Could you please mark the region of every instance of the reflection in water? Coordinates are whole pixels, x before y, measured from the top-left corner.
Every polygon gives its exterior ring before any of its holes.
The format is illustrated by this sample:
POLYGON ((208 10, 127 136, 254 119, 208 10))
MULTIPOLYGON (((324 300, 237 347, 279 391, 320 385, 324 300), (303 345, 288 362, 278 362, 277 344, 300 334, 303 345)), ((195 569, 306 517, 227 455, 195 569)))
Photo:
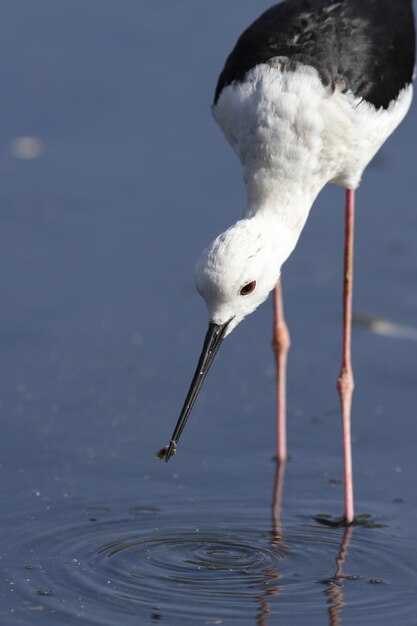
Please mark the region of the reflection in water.
MULTIPOLYGON (((329 585, 325 592, 328 604, 329 626, 342 626, 341 611, 345 604, 343 591, 345 575, 343 571, 353 532, 353 526, 348 526, 344 532, 340 549, 336 558, 336 573, 326 581, 329 585)), ((289 547, 285 543, 285 539, 282 527, 281 515, 285 473, 286 466, 285 462, 276 462, 272 504, 272 529, 271 548, 282 550, 289 547)), ((268 617, 271 613, 270 602, 271 598, 279 595, 280 587, 277 582, 281 577, 278 571, 268 571, 264 581, 265 592, 259 598, 260 607, 257 620, 258 626, 268 626, 268 617)))
POLYGON ((128 501, 118 514, 109 507, 98 506, 81 511, 70 508, 56 512, 47 523, 35 524, 29 516, 27 525, 8 537, 8 549, 2 553, 2 564, 7 563, 13 585, 13 596, 7 596, 8 611, 23 612, 31 626, 68 625, 81 621, 92 625, 134 626, 162 621, 173 626, 193 626, 238 621, 239 626, 273 626, 279 617, 282 622, 304 626, 306 615, 311 616, 311 622, 339 626, 346 620, 346 596, 349 591, 349 620, 357 624, 367 623, 366 616, 371 616, 382 625, 413 623, 415 611, 409 600, 409 581, 415 580, 415 545, 405 542, 366 518, 353 528, 343 529, 281 518, 285 466, 275 465, 275 477, 270 518, 267 509, 240 505, 235 510, 223 501, 203 503, 198 507, 187 504, 173 516, 171 509, 144 502, 134 506, 128 501), (347 576, 344 571, 349 545, 353 549, 354 567, 359 576, 347 576), (382 577, 392 584, 388 595, 381 586, 382 577))
MULTIPOLYGON (((284 482, 286 463, 282 462, 276 461, 275 466, 275 475, 272 502, 272 525, 271 548, 276 549, 285 547, 281 524, 281 512, 284 482)), ((267 618, 271 612, 270 605, 270 598, 278 595, 280 591, 278 583, 281 575, 277 572, 271 572, 271 576, 267 577, 264 582, 265 590, 259 599, 260 603, 260 608, 257 621, 258 626, 267 626, 267 618), (275 585, 271 585, 271 581, 274 581, 275 585)))
POLYGON ((341 610, 345 605, 343 588, 345 576, 343 572, 343 568, 347 555, 353 532, 353 527, 350 526, 345 529, 339 553, 336 559, 336 563, 337 567, 335 575, 328 581, 330 586, 324 592, 328 599, 329 626, 341 626, 341 610))

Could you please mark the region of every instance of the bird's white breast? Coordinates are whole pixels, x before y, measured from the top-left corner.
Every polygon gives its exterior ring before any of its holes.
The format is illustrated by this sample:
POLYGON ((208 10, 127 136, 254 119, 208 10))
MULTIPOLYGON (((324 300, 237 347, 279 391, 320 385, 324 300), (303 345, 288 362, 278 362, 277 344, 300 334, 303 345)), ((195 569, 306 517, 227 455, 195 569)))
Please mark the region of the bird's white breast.
POLYGON ((232 84, 224 88, 213 110, 214 116, 242 163, 248 192, 248 209, 265 204, 293 202, 297 194, 314 199, 324 185, 330 182, 349 188, 357 188, 363 171, 380 147, 406 115, 412 100, 412 86, 406 87, 387 109, 376 109, 373 105, 342 91, 345 85, 341 84, 334 92, 324 88, 316 69, 299 63, 296 69, 289 69, 285 58, 276 58, 265 64, 256 66, 246 76, 244 82, 232 84))

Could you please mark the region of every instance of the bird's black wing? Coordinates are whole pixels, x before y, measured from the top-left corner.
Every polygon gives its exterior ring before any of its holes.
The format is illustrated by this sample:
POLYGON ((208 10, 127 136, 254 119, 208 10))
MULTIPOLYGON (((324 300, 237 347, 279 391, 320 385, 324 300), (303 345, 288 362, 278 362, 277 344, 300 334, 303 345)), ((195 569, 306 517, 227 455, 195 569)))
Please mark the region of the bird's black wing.
POLYGON ((412 0, 287 0, 272 7, 263 14, 242 34, 227 61, 218 81, 214 101, 216 103, 223 89, 235 81, 241 82, 250 69, 277 56, 287 57, 296 64, 300 62, 317 68, 324 85, 333 88, 342 81, 346 90, 378 107, 387 108, 403 88, 412 81, 415 59, 415 32, 412 0))

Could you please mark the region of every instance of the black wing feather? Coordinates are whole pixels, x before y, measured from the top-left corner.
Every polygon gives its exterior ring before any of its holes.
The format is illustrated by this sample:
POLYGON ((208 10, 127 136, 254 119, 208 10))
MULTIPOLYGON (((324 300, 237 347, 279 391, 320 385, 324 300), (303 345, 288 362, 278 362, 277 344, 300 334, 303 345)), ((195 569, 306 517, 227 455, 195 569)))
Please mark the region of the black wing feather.
POLYGON ((293 63, 300 62, 317 68, 324 85, 333 88, 342 81, 347 90, 371 103, 377 108, 387 108, 405 86, 411 83, 415 64, 415 32, 412 0, 287 0, 272 7, 263 14, 242 34, 227 61, 218 81, 214 101, 216 103, 224 87, 236 81, 241 83, 250 69, 277 56, 288 57, 293 63))

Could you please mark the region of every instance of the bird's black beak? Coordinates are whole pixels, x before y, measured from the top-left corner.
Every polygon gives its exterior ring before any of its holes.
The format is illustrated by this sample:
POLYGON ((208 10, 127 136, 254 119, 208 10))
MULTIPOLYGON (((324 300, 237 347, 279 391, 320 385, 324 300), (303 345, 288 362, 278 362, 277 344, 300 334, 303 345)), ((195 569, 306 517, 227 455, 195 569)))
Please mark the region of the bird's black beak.
POLYGON ((210 323, 205 339, 201 355, 188 393, 179 418, 169 444, 160 450, 156 457, 167 462, 176 452, 178 441, 182 433, 203 382, 218 350, 224 337, 227 327, 231 320, 227 323, 220 325, 214 323, 210 323))

